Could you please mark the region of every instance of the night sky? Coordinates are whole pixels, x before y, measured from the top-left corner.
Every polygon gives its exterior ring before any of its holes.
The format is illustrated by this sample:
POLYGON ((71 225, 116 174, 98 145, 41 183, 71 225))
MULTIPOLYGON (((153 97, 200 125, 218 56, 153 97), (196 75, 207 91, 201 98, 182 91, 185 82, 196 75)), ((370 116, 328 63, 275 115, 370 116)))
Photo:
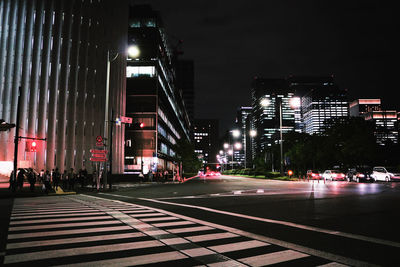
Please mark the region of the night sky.
POLYGON ((384 108, 400 109, 395 96, 397 89, 395 70, 399 70, 394 58, 398 56, 398 46, 395 51, 395 39, 398 35, 397 20, 395 20, 395 1, 376 1, 275 0, 253 1, 203 0, 188 1, 168 0, 131 1, 140 4, 147 3, 160 12, 166 30, 173 42, 183 39, 184 58, 193 59, 195 63, 195 114, 197 118, 219 118, 222 131, 233 128, 237 107, 250 105, 250 84, 254 76, 269 78, 283 78, 289 75, 333 75, 339 86, 348 90, 349 99, 376 97, 382 98, 384 108))

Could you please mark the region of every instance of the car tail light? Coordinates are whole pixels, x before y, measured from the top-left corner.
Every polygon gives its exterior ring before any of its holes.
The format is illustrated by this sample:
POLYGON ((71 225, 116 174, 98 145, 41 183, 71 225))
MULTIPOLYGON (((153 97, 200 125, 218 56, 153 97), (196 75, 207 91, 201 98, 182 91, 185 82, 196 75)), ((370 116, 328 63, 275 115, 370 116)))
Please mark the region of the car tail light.
POLYGON ((363 174, 357 174, 357 177, 364 178, 366 176, 363 174))

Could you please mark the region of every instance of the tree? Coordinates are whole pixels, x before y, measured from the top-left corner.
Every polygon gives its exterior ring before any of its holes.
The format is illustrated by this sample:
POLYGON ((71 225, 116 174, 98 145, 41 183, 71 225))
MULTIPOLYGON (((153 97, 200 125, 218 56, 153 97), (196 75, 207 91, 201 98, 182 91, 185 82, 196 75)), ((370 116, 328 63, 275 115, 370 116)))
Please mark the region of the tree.
POLYGON ((201 160, 198 157, 197 153, 194 152, 194 146, 190 141, 179 139, 175 147, 176 151, 176 160, 182 162, 184 172, 189 173, 197 173, 200 168, 201 168, 202 164, 201 160))

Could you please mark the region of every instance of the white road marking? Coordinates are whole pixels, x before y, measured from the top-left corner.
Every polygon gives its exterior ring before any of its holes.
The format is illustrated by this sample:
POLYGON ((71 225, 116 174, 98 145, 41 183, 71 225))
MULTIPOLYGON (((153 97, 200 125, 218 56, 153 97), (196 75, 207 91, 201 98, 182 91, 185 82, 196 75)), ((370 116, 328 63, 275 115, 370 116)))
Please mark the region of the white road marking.
POLYGON ((275 252, 261 255, 255 256, 239 259, 239 261, 249 265, 252 266, 265 266, 284 262, 292 260, 302 258, 310 256, 296 251, 290 250, 285 250, 283 251, 275 252))
POLYGON ((232 243, 208 247, 210 249, 215 251, 219 253, 223 253, 235 251, 242 250, 259 247, 265 246, 269 246, 270 244, 256 240, 249 240, 251 241, 247 241, 232 243))
POLYGON ((127 233, 115 234, 101 235, 82 237, 71 238, 57 239, 49 240, 33 241, 14 243, 7 244, 7 249, 23 248, 28 247, 33 247, 65 244, 80 243, 84 242, 88 242, 108 240, 131 238, 146 236, 144 234, 139 232, 133 233, 127 233))
POLYGON ((10 239, 30 238, 46 236, 68 235, 76 234, 91 233, 98 232, 119 231, 126 230, 130 230, 133 228, 131 227, 126 225, 123 225, 119 226, 106 227, 88 228, 81 229, 65 230, 51 231, 41 232, 27 233, 17 234, 9 234, 7 238, 10 239))
MULTIPOLYGON (((130 214, 130 216, 135 218, 148 217, 163 216, 165 215, 162 213, 145 213, 143 214, 130 214)), ((129 214, 128 212, 127 214, 129 214)))
POLYGON ((40 215, 24 216, 12 217, 9 219, 14 220, 22 220, 39 218, 43 218, 60 217, 66 217, 83 216, 98 215, 102 215, 106 214, 103 212, 99 212, 81 213, 76 213, 70 212, 72 213, 64 214, 46 215, 38 214, 40 215))
POLYGON ((174 245, 179 244, 190 243, 190 241, 186 240, 187 239, 177 237, 177 238, 160 239, 159 241, 161 241, 161 242, 166 244, 167 245, 174 245))
MULTIPOLYGON (((289 249, 299 251, 311 255, 329 260, 334 262, 338 262, 352 266, 377 266, 370 263, 363 261, 357 260, 342 256, 319 250, 288 242, 277 239, 264 236, 252 233, 227 226, 221 225, 198 219, 160 209, 154 208, 154 210, 173 216, 180 218, 184 220, 189 220, 195 223, 203 225, 233 233, 253 239, 262 241, 289 249)), ((171 205, 184 206, 201 209, 207 210, 208 208, 176 203, 167 202, 158 200, 142 198, 138 198, 139 199, 148 201, 161 203, 171 205)), ((104 193, 99 194, 111 196, 119 198, 136 199, 136 198, 128 196, 121 196, 116 194, 104 193)), ((219 212, 221 211, 210 209, 211 212, 219 212)), ((141 205, 135 204, 136 206, 147 207, 141 205)), ((93 196, 85 195, 84 196, 91 197, 93 196)))
POLYGON ((47 223, 62 222, 81 221, 103 220, 106 219, 112 219, 112 217, 110 216, 87 216, 85 217, 81 217, 65 218, 47 219, 39 220, 41 219, 33 220, 17 220, 19 221, 12 220, 9 225, 31 224, 47 223))
POLYGON ((103 253, 118 251, 146 248, 164 246, 164 244, 160 242, 155 240, 149 241, 144 241, 124 243, 108 245, 103 245, 86 247, 52 250, 24 253, 12 255, 6 255, 4 259, 4 263, 8 264, 12 263, 16 263, 53 258, 82 255, 86 254, 103 253))
MULTIPOLYGON (((385 240, 377 238, 354 234, 320 228, 312 226, 303 225, 295 223, 279 220, 264 218, 248 215, 219 210, 214 209, 201 206, 197 206, 193 205, 162 201, 153 199, 141 198, 137 199, 153 202, 171 205, 187 207, 197 209, 204 210, 210 212, 232 216, 237 217, 243 218, 251 220, 265 222, 275 224, 283 225, 295 228, 322 233, 354 239, 359 240, 365 241, 373 243, 396 247, 400 247, 400 243, 393 241, 385 240)), ((117 194, 112 196, 118 196, 117 194)))
POLYGON ((179 228, 172 229, 168 229, 168 232, 173 233, 182 233, 195 232, 200 231, 211 230, 216 229, 208 226, 199 226, 197 227, 179 228))
POLYGON ((176 251, 172 252, 167 252, 161 253, 151 254, 136 256, 113 259, 96 261, 86 262, 75 264, 69 264, 65 266, 68 266, 78 267, 95 266, 133 266, 149 264, 154 263, 158 263, 177 260, 184 259, 188 256, 176 251))
POLYGON ((159 223, 153 224, 153 226, 158 227, 176 226, 180 225, 184 225, 195 224, 194 222, 188 221, 178 221, 180 222, 175 222, 159 223))
POLYGON ((201 256, 208 255, 216 254, 216 252, 210 250, 202 247, 200 248, 196 248, 183 250, 179 251, 191 257, 197 257, 201 256))
POLYGON ((336 262, 332 262, 327 264, 316 266, 319 267, 345 267, 348 265, 344 265, 336 262))
POLYGON ((174 217, 170 216, 166 216, 164 217, 148 218, 141 218, 142 221, 147 222, 161 221, 174 220, 179 220, 181 219, 174 217))
POLYGON ((249 265, 245 265, 236 261, 222 261, 224 262, 219 262, 213 263, 206 265, 209 267, 244 267, 249 265))
POLYGON ((90 226, 97 225, 118 224, 122 224, 118 221, 114 220, 110 220, 108 221, 96 221, 90 222, 76 223, 56 224, 41 225, 23 226, 19 226, 11 227, 10 226, 9 231, 14 231, 31 230, 45 229, 66 228, 73 227, 90 226))
POLYGON ((232 233, 226 232, 225 233, 207 234, 203 235, 189 236, 185 238, 193 242, 199 242, 213 240, 219 239, 228 238, 238 237, 238 235, 232 233))

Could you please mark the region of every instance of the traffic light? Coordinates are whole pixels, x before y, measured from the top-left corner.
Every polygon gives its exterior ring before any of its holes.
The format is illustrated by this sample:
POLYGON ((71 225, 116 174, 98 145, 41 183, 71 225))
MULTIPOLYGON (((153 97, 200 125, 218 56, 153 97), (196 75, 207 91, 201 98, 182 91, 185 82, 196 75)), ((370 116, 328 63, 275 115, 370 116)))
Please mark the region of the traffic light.
POLYGON ((32 141, 31 146, 31 152, 36 152, 37 148, 37 142, 36 141, 32 141))
POLYGON ((145 127, 145 124, 142 122, 135 122, 137 123, 133 123, 132 125, 134 129, 141 129, 145 127))

